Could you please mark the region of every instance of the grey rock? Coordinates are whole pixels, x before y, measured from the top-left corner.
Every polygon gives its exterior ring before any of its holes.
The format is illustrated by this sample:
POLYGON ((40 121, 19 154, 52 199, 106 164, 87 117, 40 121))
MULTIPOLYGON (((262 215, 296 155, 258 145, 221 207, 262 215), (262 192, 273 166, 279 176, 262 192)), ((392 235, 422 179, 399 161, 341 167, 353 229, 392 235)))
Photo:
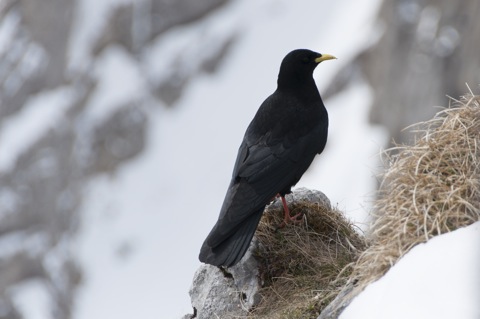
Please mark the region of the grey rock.
POLYGON ((259 303, 260 299, 258 292, 261 286, 259 272, 259 266, 257 261, 251 253, 257 249, 257 240, 254 238, 246 254, 238 264, 232 267, 227 270, 233 277, 235 285, 242 296, 243 305, 249 310, 259 303))
POLYGON ((233 318, 247 315, 252 308, 259 303, 260 299, 258 292, 260 288, 258 264, 251 252, 256 249, 256 242, 252 240, 252 244, 246 254, 238 264, 230 268, 221 269, 215 266, 204 264, 196 271, 190 291, 191 300, 194 311, 194 315, 185 315, 184 318, 195 318, 199 319, 220 318, 233 318))
MULTIPOLYGON (((299 188, 290 193, 285 196, 287 203, 301 202, 318 203, 325 207, 330 209, 331 205, 330 201, 326 195, 320 191, 306 188, 299 188)), ((280 209, 283 207, 281 199, 277 197, 266 209, 280 209)))
POLYGON ((349 281, 342 289, 336 297, 321 313, 316 319, 335 319, 339 317, 343 311, 351 302, 362 290, 362 289, 357 288, 353 282, 349 281))

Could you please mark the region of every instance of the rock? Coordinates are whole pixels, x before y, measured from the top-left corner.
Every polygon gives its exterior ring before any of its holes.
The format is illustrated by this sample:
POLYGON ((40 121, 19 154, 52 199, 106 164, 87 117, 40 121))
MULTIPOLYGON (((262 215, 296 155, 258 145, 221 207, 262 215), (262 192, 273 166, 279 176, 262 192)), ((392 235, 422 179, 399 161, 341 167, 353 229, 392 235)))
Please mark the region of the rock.
POLYGON ((230 268, 221 268, 206 264, 201 265, 195 274, 190 292, 194 314, 190 315, 185 315, 184 318, 196 318, 201 319, 246 316, 251 309, 261 300, 258 292, 261 286, 259 280, 259 269, 258 264, 251 252, 256 249, 256 243, 254 240, 246 254, 238 264, 230 268))
MULTIPOLYGON (((331 205, 330 201, 326 195, 321 192, 317 190, 313 190, 305 188, 300 188, 293 190, 295 191, 285 196, 287 203, 297 202, 301 202, 320 203, 326 208, 331 209, 331 205)), ((280 198, 276 198, 266 209, 282 209, 282 203, 280 198)))
POLYGON ((348 282, 335 298, 321 313, 316 319, 334 319, 338 318, 343 311, 351 302, 362 290, 357 288, 353 282, 348 282))

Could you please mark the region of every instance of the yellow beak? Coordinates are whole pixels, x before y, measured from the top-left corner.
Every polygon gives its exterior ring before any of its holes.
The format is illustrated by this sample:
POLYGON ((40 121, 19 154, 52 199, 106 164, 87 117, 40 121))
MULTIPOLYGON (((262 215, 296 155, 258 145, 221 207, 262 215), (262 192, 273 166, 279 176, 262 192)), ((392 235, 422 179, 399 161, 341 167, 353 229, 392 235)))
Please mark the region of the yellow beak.
POLYGON ((326 60, 337 59, 336 57, 328 54, 322 54, 322 55, 314 60, 316 61, 314 62, 319 63, 326 60))

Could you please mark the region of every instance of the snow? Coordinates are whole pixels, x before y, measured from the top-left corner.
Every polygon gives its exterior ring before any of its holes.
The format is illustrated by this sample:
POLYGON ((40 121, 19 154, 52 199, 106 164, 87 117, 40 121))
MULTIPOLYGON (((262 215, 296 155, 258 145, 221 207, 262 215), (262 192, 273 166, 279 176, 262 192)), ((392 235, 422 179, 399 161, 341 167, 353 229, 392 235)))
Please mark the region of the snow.
POLYGON ((42 136, 51 129, 55 128, 66 112, 74 103, 76 96, 72 88, 66 87, 62 87, 49 91, 40 93, 32 97, 26 102, 21 111, 6 119, 0 128, 0 173, 10 170, 14 167, 16 160, 38 140, 42 136))
POLYGON ((381 319, 385 318, 396 319, 444 319, 456 318, 469 319, 476 319, 480 318, 480 254, 480 221, 471 225, 440 236, 435 237, 426 243, 418 245, 409 252, 378 281, 368 286, 343 312, 339 319, 381 319))
POLYGON ((100 1, 94 0, 81 0, 76 2, 75 12, 77 13, 73 21, 72 32, 68 49, 69 61, 69 69, 73 72, 86 69, 91 66, 91 59, 92 49, 94 42, 98 40, 99 33, 106 25, 114 8, 136 2, 131 0, 104 0, 100 1))
POLYGON ((173 80, 174 72, 189 74, 198 72, 201 66, 202 58, 212 56, 212 52, 217 52, 219 45, 223 43, 239 31, 239 16, 232 16, 229 12, 234 9, 230 6, 225 6, 195 24, 195 28, 190 25, 178 26, 164 33, 151 46, 147 48, 143 61, 144 65, 143 67, 153 82, 158 82, 168 80, 173 80))
POLYGON ((40 255, 48 249, 48 238, 45 234, 37 233, 31 233, 22 231, 18 231, 3 235, 0 239, 0 260, 5 260, 19 253, 26 252, 30 257, 34 257, 40 255))
POLYGON ((0 190, 0 203, 2 203, 0 206, 0 218, 5 218, 10 215, 15 213, 19 207, 19 205, 21 201, 20 197, 10 188, 6 187, 1 187, 0 190))
POLYGON ((14 10, 10 10, 4 17, 0 22, 0 55, 3 55, 9 46, 10 42, 14 41, 15 34, 20 24, 20 15, 14 10))
POLYGON ((46 284, 39 280, 32 279, 15 286, 14 288, 9 290, 8 292, 12 297, 13 302, 23 318, 34 319, 53 319, 54 317, 52 312, 50 292, 49 292, 46 284))
POLYGON ((120 108, 130 103, 140 100, 142 96, 146 96, 146 85, 139 68, 138 63, 119 46, 114 46, 106 49, 96 62, 94 74, 98 81, 98 85, 88 103, 84 118, 84 122, 90 125, 98 125, 108 118, 109 116, 120 108))

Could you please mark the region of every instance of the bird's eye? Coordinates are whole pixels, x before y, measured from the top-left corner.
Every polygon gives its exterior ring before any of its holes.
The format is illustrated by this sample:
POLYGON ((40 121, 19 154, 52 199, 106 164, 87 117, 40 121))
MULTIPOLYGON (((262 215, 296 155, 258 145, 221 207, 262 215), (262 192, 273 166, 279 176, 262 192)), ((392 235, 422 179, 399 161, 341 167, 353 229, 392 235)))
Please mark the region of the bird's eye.
POLYGON ((310 61, 309 57, 305 56, 304 58, 303 56, 302 62, 305 63, 309 63, 310 61))

